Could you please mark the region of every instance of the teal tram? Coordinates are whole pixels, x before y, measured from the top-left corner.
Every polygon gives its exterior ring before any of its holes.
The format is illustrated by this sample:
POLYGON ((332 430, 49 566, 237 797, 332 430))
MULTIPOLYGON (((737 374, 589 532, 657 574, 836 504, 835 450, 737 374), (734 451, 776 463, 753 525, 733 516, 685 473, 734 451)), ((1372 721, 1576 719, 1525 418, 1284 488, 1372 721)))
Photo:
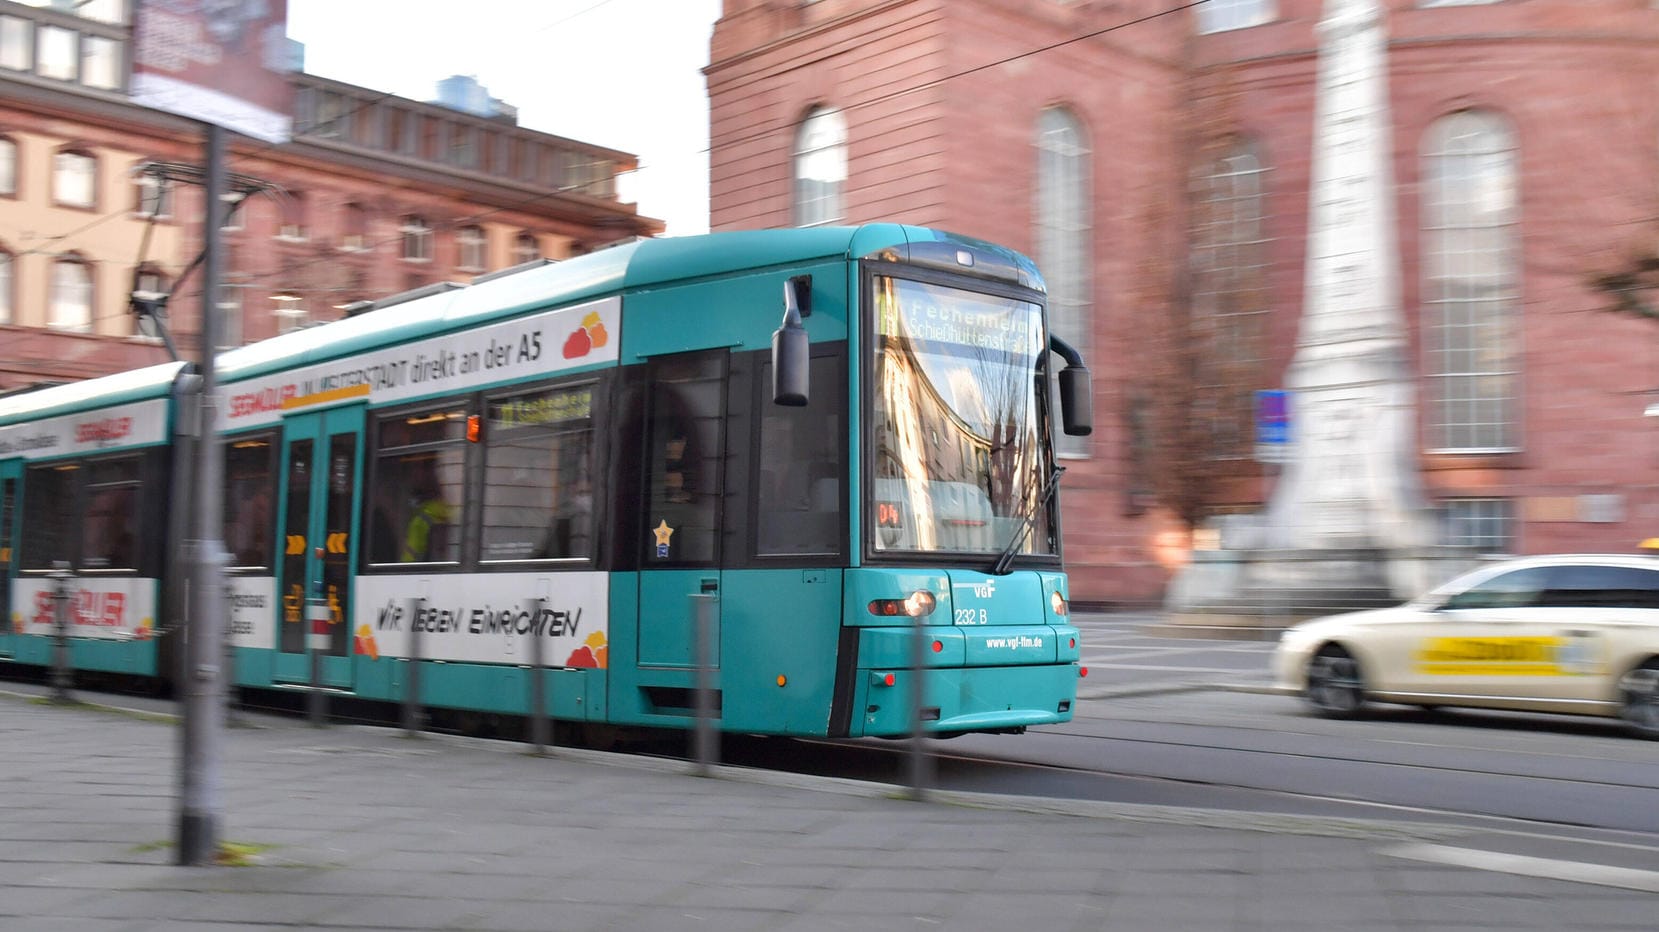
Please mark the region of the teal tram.
MULTIPOLYGON (((1077 354, 1047 332, 1044 285, 1032 262, 1008 249, 930 229, 883 224, 650 239, 385 301, 372 311, 221 354, 211 442, 222 443, 232 682, 244 689, 303 689, 313 676, 338 695, 397 703, 415 681, 428 709, 524 716, 536 675, 550 715, 563 723, 686 728, 693 720, 698 612, 711 622, 719 724, 725 731, 798 736, 896 736, 910 732, 912 675, 921 677, 924 727, 935 735, 1011 731, 1070 720, 1081 669, 1062 558, 1053 431, 1089 432, 1088 374, 1077 354)), ((0 627, 0 662, 50 665, 57 586, 66 587, 72 664, 79 671, 171 680, 188 611, 182 580, 192 499, 191 364, 173 363, 0 398, 0 596, 11 625, 0 627)))

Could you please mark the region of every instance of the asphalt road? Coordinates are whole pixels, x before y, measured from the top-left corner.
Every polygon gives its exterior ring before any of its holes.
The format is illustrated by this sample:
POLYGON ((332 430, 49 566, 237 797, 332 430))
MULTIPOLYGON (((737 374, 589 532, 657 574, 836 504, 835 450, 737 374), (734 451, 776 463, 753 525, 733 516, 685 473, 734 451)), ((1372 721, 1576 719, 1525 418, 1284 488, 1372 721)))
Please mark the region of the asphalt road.
MULTIPOLYGON (((1218 641, 1161 636, 1147 616, 1089 616, 1079 620, 1088 675, 1074 722, 1012 738, 974 736, 937 744, 940 754, 1016 760, 1027 767, 1088 776, 1071 782, 1074 794, 1173 804, 1304 812, 1507 820, 1561 827, 1659 834, 1659 743, 1630 738, 1615 720, 1468 710, 1432 712, 1380 705, 1356 721, 1331 721, 1310 714, 1298 699, 1269 690, 1273 641, 1218 641)), ((1024 784, 1055 786, 1065 781, 1028 776, 1024 784)))

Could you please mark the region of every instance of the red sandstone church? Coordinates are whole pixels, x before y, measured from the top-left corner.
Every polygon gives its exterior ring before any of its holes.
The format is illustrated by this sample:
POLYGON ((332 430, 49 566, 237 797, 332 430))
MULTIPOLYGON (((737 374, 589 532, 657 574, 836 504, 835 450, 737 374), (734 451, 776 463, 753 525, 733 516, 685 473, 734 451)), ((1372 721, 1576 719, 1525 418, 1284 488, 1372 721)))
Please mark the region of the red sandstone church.
MULTIPOLYGON (((1223 515, 1260 509, 1279 470, 1271 445, 1257 445, 1258 392, 1282 388, 1303 311, 1321 0, 725 0, 707 71, 711 108, 711 225, 713 230, 889 220, 937 226, 1005 243, 1034 255, 1049 281, 1053 327, 1087 354, 1097 390, 1095 435, 1063 439, 1065 539, 1075 601, 1088 604, 1156 600, 1188 547, 1184 529, 1195 521, 1203 547, 1223 515)), ((1642 0, 1382 0, 1401 318, 1416 403, 1415 469, 1444 541, 1493 553, 1630 550, 1659 531, 1659 419, 1643 418, 1659 389, 1659 283, 1659 8, 1642 0)))

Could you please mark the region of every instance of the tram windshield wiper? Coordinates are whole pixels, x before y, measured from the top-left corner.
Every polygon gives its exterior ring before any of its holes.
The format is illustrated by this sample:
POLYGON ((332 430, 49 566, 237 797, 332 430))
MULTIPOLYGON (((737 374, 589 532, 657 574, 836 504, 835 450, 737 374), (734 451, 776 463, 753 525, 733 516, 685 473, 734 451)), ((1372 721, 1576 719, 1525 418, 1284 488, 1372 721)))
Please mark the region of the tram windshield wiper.
POLYGON ((1062 466, 1055 466, 1043 488, 1036 502, 1023 517, 1012 538, 992 566, 991 571, 992 575, 1006 575, 1019 548, 1024 542, 1037 515, 1048 506, 1058 487, 1060 477, 1067 469, 1062 466))

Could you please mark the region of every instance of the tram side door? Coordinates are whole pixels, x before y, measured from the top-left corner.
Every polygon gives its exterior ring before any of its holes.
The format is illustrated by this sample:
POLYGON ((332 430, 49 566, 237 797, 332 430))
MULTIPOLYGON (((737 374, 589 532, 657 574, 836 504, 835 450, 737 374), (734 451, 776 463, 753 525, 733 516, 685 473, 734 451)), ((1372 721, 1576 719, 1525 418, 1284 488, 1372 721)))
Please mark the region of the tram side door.
POLYGON ((278 559, 278 638, 275 678, 283 683, 310 682, 312 650, 321 654, 320 679, 322 686, 352 689, 352 579, 356 556, 357 495, 362 479, 363 406, 352 407, 287 417, 283 423, 281 553, 278 559))
POLYGON ((12 604, 22 472, 23 464, 21 460, 0 461, 0 611, 5 612, 0 618, 0 658, 12 658, 15 648, 15 631, 19 617, 12 604))
POLYGON ((712 666, 719 667, 719 599, 725 465, 728 353, 725 349, 654 358, 650 364, 644 474, 647 485, 643 495, 645 529, 639 588, 638 660, 642 668, 692 668, 698 663, 696 625, 698 606, 711 613, 714 627, 712 666))

